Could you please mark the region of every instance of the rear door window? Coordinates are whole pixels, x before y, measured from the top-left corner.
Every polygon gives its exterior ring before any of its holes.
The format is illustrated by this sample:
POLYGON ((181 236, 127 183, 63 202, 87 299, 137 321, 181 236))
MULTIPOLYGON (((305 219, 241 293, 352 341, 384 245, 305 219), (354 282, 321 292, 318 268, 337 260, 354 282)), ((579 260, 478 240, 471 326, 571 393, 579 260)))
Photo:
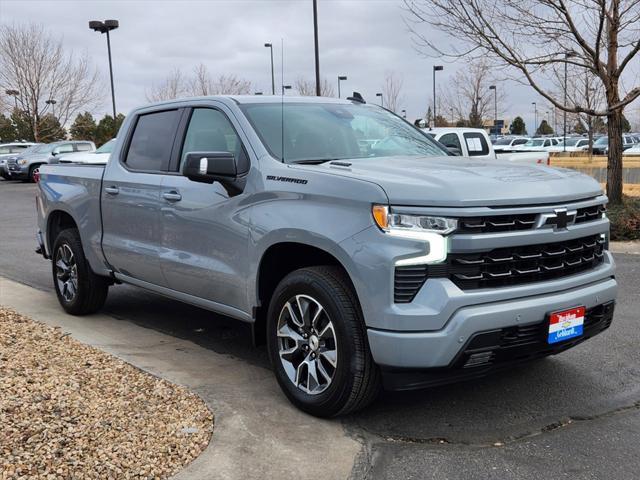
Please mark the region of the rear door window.
POLYGON ((523 145, 527 143, 527 139, 515 139, 513 143, 514 146, 519 145, 523 145))
POLYGON ((464 136, 468 151, 469 156, 484 156, 489 154, 489 147, 487 142, 485 138, 482 134, 474 132, 467 132, 463 134, 464 136))
POLYGON ((175 134, 180 116, 180 112, 176 109, 145 114, 139 116, 130 142, 125 162, 129 169, 144 171, 167 171, 169 166, 175 134))
POLYGON ((79 151, 91 151, 92 149, 92 148, 91 144, 87 143, 78 143, 80 144, 76 144, 76 150, 79 151))
POLYGON ((54 151, 58 154, 68 153, 73 152, 73 144, 62 144, 57 147, 54 151))

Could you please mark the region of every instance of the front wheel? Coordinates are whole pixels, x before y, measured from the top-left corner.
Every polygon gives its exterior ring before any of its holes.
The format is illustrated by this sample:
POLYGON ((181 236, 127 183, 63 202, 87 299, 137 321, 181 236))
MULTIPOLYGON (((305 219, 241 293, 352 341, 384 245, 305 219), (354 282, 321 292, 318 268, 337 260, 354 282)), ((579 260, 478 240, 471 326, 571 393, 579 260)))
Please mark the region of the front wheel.
POLYGON ((66 312, 75 315, 86 315, 100 310, 106 301, 109 285, 109 280, 94 273, 91 269, 83 251, 78 229, 72 228, 61 231, 54 243, 52 253, 52 270, 54 285, 59 302, 66 312))
POLYGON ((303 411, 319 417, 329 417, 347 413, 361 409, 375 399, 380 387, 380 373, 370 354, 365 327, 355 293, 343 271, 337 267, 323 266, 296 270, 285 277, 276 288, 269 308, 267 326, 269 354, 276 377, 282 389, 291 402, 303 411))

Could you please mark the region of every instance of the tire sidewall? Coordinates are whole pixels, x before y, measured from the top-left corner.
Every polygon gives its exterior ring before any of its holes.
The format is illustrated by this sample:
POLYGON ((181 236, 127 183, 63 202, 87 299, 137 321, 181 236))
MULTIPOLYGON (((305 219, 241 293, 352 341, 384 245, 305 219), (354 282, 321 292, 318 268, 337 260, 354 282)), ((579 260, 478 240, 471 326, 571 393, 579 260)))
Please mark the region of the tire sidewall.
POLYGON ((277 287, 269 307, 267 323, 267 340, 269 356, 278 382, 287 397, 302 410, 317 416, 331 416, 336 414, 349 397, 352 391, 356 366, 354 359, 356 350, 353 337, 347 334, 346 322, 359 321, 357 305, 353 305, 353 312, 346 311, 334 298, 335 289, 318 274, 307 270, 299 270, 291 273, 277 287), (337 347, 337 367, 330 386, 322 393, 314 395, 307 394, 295 386, 288 377, 280 360, 277 333, 277 325, 280 313, 286 302, 296 295, 310 295, 320 303, 333 323, 337 347))

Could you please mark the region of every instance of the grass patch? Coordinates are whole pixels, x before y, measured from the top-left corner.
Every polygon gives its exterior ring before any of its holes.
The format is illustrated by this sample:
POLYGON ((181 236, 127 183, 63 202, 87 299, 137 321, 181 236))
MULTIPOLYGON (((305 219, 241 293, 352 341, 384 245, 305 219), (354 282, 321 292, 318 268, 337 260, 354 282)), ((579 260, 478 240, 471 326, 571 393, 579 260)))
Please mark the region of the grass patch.
POLYGON ((634 197, 624 196, 622 204, 618 205, 609 205, 607 213, 611 223, 611 240, 619 241, 640 240, 640 197, 634 197))

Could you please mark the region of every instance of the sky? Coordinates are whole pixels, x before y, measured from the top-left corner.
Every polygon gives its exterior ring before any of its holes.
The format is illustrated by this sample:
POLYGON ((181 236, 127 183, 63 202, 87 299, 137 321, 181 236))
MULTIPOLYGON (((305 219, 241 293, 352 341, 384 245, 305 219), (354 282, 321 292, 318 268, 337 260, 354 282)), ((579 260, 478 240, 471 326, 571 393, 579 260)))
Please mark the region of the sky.
MULTIPOLYGON (((104 99, 96 114, 110 113, 109 77, 105 36, 88 29, 88 20, 118 19, 121 27, 111 33, 111 40, 117 110, 124 113, 137 106, 147 103, 146 94, 154 83, 159 85, 175 67, 187 74, 202 62, 213 75, 233 74, 252 82, 252 91, 271 91, 270 56, 263 43, 273 42, 277 90, 284 70, 284 84, 293 84, 298 77, 314 80, 313 10, 310 0, 0 0, 0 23, 42 23, 53 33, 62 37, 65 47, 79 54, 86 52, 99 70, 104 86, 104 99)), ((393 72, 403 80, 402 104, 410 120, 423 116, 432 100, 432 65, 439 64, 444 66, 437 79, 438 85, 447 85, 457 70, 465 67, 464 62, 449 63, 443 59, 428 58, 416 51, 405 21, 407 17, 400 0, 318 0, 320 66, 321 76, 336 85, 338 74, 349 78, 340 84, 343 96, 357 90, 370 102, 377 102, 375 94, 381 91, 386 72, 393 72)), ((534 115, 531 103, 537 102, 539 110, 546 102, 529 87, 507 81, 501 86, 508 92, 498 117, 523 116, 530 132, 534 115)), ((424 26, 427 36, 443 42, 452 42, 438 32, 429 32, 424 26)))

